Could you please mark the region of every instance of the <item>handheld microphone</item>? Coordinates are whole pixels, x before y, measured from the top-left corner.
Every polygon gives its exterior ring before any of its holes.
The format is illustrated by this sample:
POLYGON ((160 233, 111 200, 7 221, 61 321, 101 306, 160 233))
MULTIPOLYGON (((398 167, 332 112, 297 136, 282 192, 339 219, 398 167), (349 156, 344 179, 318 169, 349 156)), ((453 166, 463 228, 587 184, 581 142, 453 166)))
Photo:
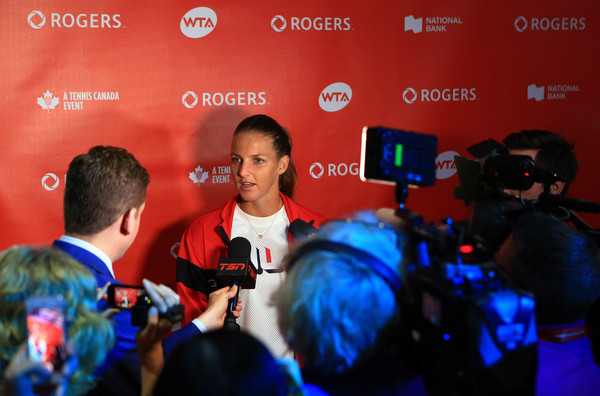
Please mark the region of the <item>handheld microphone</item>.
POLYGON ((216 276, 220 287, 238 285, 238 290, 235 297, 229 300, 229 305, 224 325, 224 329, 235 330, 240 329, 233 314, 238 300, 240 289, 254 289, 256 285, 257 270, 250 260, 251 244, 245 237, 237 237, 232 239, 229 245, 227 258, 220 258, 218 265, 216 276))
POLYGON ((309 223, 298 218, 292 221, 289 226, 289 232, 297 241, 301 241, 310 238, 318 232, 318 229, 313 225, 314 219, 309 223))

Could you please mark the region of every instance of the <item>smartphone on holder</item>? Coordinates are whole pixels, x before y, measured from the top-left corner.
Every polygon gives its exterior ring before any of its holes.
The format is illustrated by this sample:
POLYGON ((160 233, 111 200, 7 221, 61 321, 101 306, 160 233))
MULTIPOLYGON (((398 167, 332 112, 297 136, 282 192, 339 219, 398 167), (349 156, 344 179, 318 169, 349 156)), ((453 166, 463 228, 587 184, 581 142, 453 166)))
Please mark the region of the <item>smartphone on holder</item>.
POLYGON ((151 302, 150 298, 144 288, 140 286, 132 286, 120 284, 112 284, 108 286, 107 297, 108 305, 112 308, 125 309, 130 310, 135 306, 150 306, 151 302))
POLYGON ((66 339, 65 302, 61 295, 56 296, 35 296, 27 298, 25 302, 26 311, 27 337, 29 356, 30 359, 36 362, 51 362, 54 372, 61 368, 65 360, 65 345, 66 339))

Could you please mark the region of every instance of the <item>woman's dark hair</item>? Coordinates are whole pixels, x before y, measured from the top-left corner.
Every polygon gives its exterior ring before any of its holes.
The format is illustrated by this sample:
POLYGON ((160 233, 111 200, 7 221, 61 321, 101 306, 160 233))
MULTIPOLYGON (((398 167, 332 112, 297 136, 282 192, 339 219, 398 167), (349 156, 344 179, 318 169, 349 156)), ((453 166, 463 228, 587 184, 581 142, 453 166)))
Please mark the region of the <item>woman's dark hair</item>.
POLYGON ((291 137, 285 128, 283 128, 276 120, 266 115, 258 114, 249 117, 240 122, 234 132, 234 136, 241 133, 248 132, 255 132, 271 138, 278 160, 286 154, 289 158, 289 164, 287 170, 279 178, 279 191, 293 199, 297 183, 297 172, 292 157, 292 146, 291 137))

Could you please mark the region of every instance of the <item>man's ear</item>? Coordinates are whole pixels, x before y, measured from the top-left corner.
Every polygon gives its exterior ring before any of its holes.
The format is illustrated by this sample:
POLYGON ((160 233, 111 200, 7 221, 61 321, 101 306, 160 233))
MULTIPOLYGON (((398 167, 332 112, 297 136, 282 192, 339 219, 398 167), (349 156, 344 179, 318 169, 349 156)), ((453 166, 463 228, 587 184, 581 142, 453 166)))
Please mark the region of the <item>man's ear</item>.
POLYGON ((137 210, 136 208, 131 208, 122 215, 121 219, 120 232, 124 235, 129 235, 134 232, 134 227, 137 210))
POLYGON ((563 190, 566 182, 558 180, 551 185, 550 186, 550 193, 558 195, 562 193, 563 190))
POLYGON ((279 160, 279 161, 277 174, 280 175, 284 174, 288 168, 289 164, 289 156, 287 155, 283 155, 279 160))

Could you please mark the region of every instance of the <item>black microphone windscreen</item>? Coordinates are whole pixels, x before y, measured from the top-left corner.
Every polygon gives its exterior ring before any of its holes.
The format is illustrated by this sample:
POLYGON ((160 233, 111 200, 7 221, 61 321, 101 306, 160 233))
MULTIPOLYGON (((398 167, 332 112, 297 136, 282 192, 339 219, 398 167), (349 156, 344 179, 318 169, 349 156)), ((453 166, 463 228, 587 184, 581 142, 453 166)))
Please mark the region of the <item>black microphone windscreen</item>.
POLYGON ((292 221, 289 226, 289 231, 292 236, 297 240, 301 240, 309 238, 313 235, 318 232, 318 229, 311 224, 313 222, 309 223, 298 218, 292 221))
POLYGON ((234 237, 230 242, 228 252, 228 257, 233 258, 250 258, 251 250, 251 244, 246 238, 242 237, 234 237))

